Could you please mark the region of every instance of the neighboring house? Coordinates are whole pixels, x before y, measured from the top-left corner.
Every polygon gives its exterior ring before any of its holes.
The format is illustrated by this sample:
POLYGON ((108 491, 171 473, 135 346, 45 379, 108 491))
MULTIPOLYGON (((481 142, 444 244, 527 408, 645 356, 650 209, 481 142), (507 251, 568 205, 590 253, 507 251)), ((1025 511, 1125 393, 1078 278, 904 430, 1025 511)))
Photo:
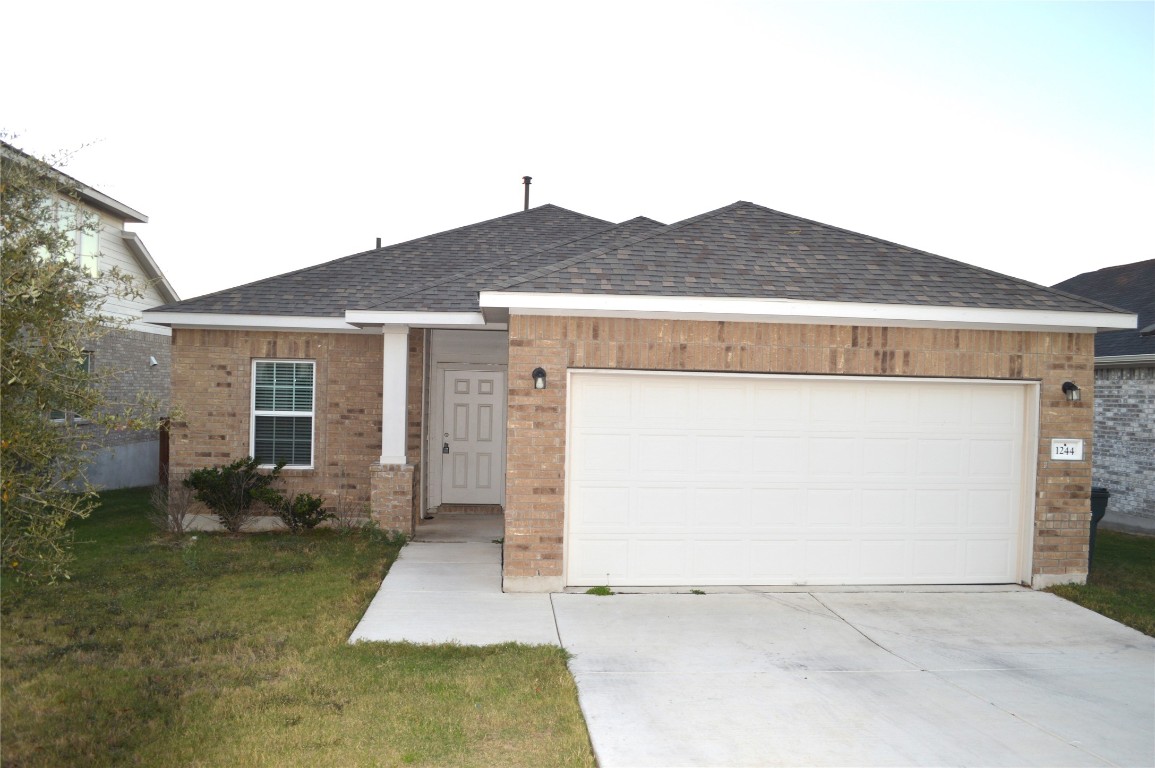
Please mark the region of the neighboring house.
POLYGON ((1110 494, 1108 512, 1112 518, 1122 515, 1144 518, 1150 523, 1155 523, 1155 259, 1085 273, 1057 284, 1056 288, 1138 313, 1138 329, 1103 331, 1095 337, 1094 483, 1107 488, 1110 494))
POLYGON ((173 470, 185 471, 254 454, 266 465, 284 459, 289 487, 367 506, 381 526, 412 534, 425 514, 474 509, 504 509, 503 587, 510 592, 593 585, 1056 583, 1084 581, 1087 572, 1094 332, 1134 327, 1135 315, 1020 280, 742 201, 672 225, 639 218, 616 224, 547 205, 147 311, 146 320, 173 327, 173 399, 187 419, 172 429, 173 470), (1067 399, 1067 381, 1086 394, 1080 402, 1067 399))
MULTIPOLYGON (((76 218, 72 207, 79 206, 84 217, 95 217, 99 224, 94 232, 76 231, 75 256, 80 265, 96 274, 115 267, 135 278, 143 289, 141 298, 114 298, 105 307, 106 313, 129 322, 90 344, 86 350, 85 367, 111 373, 107 393, 111 403, 132 404, 142 393, 163 403, 170 402, 171 329, 141 321, 142 310, 180 300, 137 233, 125 230, 126 225, 147 223, 146 215, 61 172, 55 171, 76 197, 61 197, 62 221, 76 218)), ((86 474, 90 483, 98 488, 111 489, 155 484, 158 480, 161 448, 159 431, 117 431, 105 434, 92 427, 91 463, 86 474)), ((0 151, 13 160, 40 164, 39 160, 2 141, 0 151)), ((52 413, 53 418, 71 418, 66 414, 52 413)))

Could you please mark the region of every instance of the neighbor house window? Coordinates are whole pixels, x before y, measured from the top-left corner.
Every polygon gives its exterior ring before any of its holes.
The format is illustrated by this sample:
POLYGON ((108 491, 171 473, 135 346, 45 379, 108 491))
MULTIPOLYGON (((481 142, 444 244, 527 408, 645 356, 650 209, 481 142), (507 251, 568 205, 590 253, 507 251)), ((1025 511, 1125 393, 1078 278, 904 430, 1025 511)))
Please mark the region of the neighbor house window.
MULTIPOLYGON (((72 202, 61 200, 54 200, 49 203, 49 217, 53 219, 58 230, 66 235, 71 244, 68 252, 82 269, 93 277, 100 277, 99 258, 100 251, 99 242, 100 220, 97 214, 79 208, 72 202)), ((45 249, 41 257, 48 255, 45 249)))
POLYGON ((261 465, 273 465, 283 462, 290 467, 311 467, 313 462, 314 385, 315 362, 259 360, 254 362, 253 392, 252 454, 261 465))
MULTIPOLYGON (((58 409, 51 409, 49 413, 49 419, 54 422, 59 423, 84 424, 88 421, 72 412, 58 409)), ((86 379, 91 376, 93 369, 93 352, 85 350, 81 353, 81 357, 76 361, 77 369, 77 374, 86 379)))

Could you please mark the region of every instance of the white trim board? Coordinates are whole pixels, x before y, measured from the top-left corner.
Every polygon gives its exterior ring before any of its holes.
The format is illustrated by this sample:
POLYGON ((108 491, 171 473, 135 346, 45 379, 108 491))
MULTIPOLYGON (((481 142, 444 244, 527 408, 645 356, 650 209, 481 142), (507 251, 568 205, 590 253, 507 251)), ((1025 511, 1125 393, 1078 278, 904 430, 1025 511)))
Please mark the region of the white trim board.
POLYGON ((500 291, 484 291, 478 296, 481 308, 508 308, 511 314, 562 316, 573 315, 611 317, 823 324, 842 324, 911 327, 949 327, 994 330, 1026 330, 1094 333, 1097 329, 1128 329, 1137 327, 1137 315, 1101 312, 1062 312, 1056 311, 810 301, 770 299, 673 297, 634 295, 531 293, 500 291))

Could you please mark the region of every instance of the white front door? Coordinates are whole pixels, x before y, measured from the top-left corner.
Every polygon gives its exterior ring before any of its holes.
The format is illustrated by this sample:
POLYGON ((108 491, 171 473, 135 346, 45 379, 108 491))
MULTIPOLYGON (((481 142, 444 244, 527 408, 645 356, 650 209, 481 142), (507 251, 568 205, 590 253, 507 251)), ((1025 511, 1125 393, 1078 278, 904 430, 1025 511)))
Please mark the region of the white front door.
POLYGON ((442 449, 442 502, 453 504, 501 504, 504 475, 504 407, 505 373, 501 371, 448 370, 444 372, 444 399, 442 449))

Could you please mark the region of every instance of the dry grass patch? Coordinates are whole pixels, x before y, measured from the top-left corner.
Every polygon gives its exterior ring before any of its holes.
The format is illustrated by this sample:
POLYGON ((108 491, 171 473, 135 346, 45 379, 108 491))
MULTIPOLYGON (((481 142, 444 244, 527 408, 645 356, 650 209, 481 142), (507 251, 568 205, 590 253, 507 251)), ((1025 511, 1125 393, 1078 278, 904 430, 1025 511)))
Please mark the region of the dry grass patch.
POLYGON ((157 537, 147 518, 147 491, 109 492, 99 513, 77 526, 78 558, 72 582, 41 590, 9 582, 3 585, 2 761, 5 766, 116 765, 176 765, 185 766, 594 765, 564 652, 557 648, 510 645, 476 648, 345 642, 400 546, 375 532, 318 531, 308 536, 282 535, 157 537))

